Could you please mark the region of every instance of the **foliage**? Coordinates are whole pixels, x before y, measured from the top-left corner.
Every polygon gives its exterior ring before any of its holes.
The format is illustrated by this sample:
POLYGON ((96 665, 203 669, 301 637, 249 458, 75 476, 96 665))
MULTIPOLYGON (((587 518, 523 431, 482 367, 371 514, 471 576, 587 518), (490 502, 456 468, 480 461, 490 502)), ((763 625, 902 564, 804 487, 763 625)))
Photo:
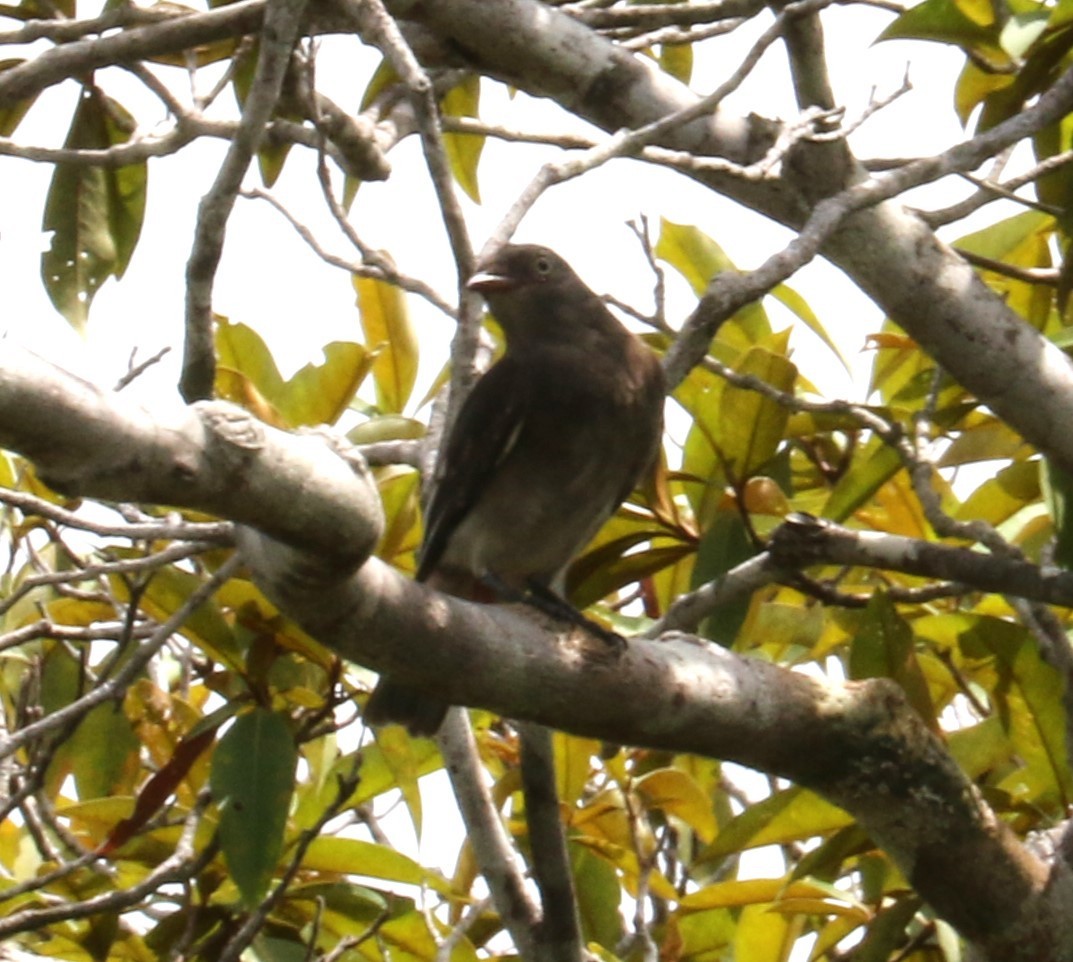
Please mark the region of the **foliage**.
MULTIPOLYGON (((372 675, 340 660, 279 613, 242 574, 228 578, 205 603, 186 611, 192 591, 218 573, 228 551, 210 543, 194 513, 137 515, 156 535, 122 536, 133 512, 96 508, 107 522, 50 492, 27 461, 13 454, 0 459, 6 564, 0 608, 0 697, 7 734, 21 739, 8 758, 0 851, 0 932, 50 959, 217 959, 241 943, 240 926, 261 912, 247 959, 473 959, 511 953, 501 921, 483 899, 474 853, 464 837, 454 841, 452 873, 405 853, 407 838, 440 832, 418 783, 443 765, 434 744, 391 729, 370 737, 359 717, 372 675), (105 700, 85 700, 153 644, 157 653, 105 700), (99 898, 100 911, 61 911, 99 898)), ((979 548, 978 523, 986 523, 1010 552, 1046 565, 1055 540, 1068 556, 1067 486, 1022 437, 949 376, 891 320, 870 335, 869 405, 821 401, 795 365, 786 312, 828 346, 831 367, 845 367, 822 313, 784 283, 727 320, 671 397, 677 445, 668 441, 659 475, 617 512, 571 569, 570 595, 594 616, 630 633, 662 617, 678 597, 757 556, 785 517, 800 511, 870 532, 979 548)), ((845 812, 804 788, 749 776, 714 759, 614 746, 556 733, 560 796, 586 941, 602 959, 649 957, 690 962, 847 958, 904 960, 962 959, 960 940, 921 900, 891 860, 845 812), (759 876, 745 866, 756 850, 768 854, 759 876)), ((706 617, 698 631, 713 644, 821 676, 893 679, 998 813, 1021 836, 1062 821, 1073 796, 1062 677, 1041 654, 1037 637, 1012 600, 965 585, 869 566, 817 565, 706 617)), ((220 317, 216 324, 217 392, 280 428, 336 423, 358 444, 412 440, 424 432, 414 378, 422 349, 407 313, 413 285, 390 273, 352 277, 364 342, 325 344, 323 361, 284 378, 258 330, 220 317)), ((968 56, 955 96, 963 119, 993 127, 1046 87, 1069 59, 1068 4, 1009 6, 927 0, 893 20, 885 35, 957 43, 968 56)), ((72 323, 86 324, 93 295, 106 276, 122 276, 138 238, 148 179, 144 160, 114 169, 57 162, 44 223, 55 234, 42 266, 51 297, 72 323)), ((957 241, 985 280, 1030 326, 1065 344, 1066 268, 1049 287, 1035 281, 1067 240, 1065 167, 1037 182, 1039 207, 994 222, 957 241)), ((715 273, 733 270, 734 239, 664 220, 649 248, 654 266, 679 274, 699 297, 715 273)), ((375 469, 387 519, 379 557, 409 572, 420 537, 417 471, 401 463, 375 469)), ((525 853, 516 732, 499 718, 474 712, 478 749, 510 828, 525 853)), ((66 146, 99 149, 128 142, 129 113, 87 81, 66 146)), ((452 131, 445 157, 461 189, 477 198, 481 136, 452 131)), ((446 118, 477 117, 484 79, 471 75, 441 93, 446 118)), ((704 48, 660 43, 648 51, 668 74, 687 78, 704 48)), ((1033 140, 1040 160, 1067 150, 1068 119, 1033 140)), ((649 342, 663 352, 672 344, 664 317, 650 317, 649 342)), ((276 179, 289 153, 260 152, 265 179, 276 179)), ((367 102, 390 95, 399 77, 382 69, 367 102)), ((232 80, 248 93, 250 50, 232 80)), ((25 20, 43 15, 27 4, 1 12, 25 20)), ((22 111, 6 108, 0 129, 14 131, 22 111)))

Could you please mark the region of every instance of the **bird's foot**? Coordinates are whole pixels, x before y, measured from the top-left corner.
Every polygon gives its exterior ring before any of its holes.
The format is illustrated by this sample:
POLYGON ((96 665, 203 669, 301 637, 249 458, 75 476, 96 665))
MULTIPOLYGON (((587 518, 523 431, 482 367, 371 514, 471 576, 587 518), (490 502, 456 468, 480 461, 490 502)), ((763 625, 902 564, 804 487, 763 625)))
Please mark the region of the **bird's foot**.
POLYGON ((569 602, 544 584, 530 581, 527 585, 528 590, 523 600, 537 609, 550 616, 582 628, 602 641, 617 653, 625 649, 626 641, 622 636, 585 615, 569 602))
POLYGON ((493 573, 485 572, 479 579, 481 586, 491 593, 498 602, 527 604, 546 616, 581 628, 603 642, 617 654, 625 649, 626 641, 622 636, 585 615, 563 597, 543 583, 533 580, 527 581, 525 590, 521 591, 503 581, 493 573))

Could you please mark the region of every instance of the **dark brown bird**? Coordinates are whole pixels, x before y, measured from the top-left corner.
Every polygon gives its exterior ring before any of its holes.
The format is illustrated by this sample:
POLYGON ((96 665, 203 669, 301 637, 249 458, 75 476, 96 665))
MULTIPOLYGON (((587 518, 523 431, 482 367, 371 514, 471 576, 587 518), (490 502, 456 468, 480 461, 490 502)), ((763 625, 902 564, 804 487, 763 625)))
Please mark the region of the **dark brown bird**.
MULTIPOLYGON (((529 587, 549 588, 559 581, 569 563, 627 496, 658 454, 662 431, 663 377, 658 358, 619 322, 562 258, 545 247, 509 244, 481 263, 467 286, 482 293, 505 336, 506 352, 478 381, 461 408, 439 460, 436 487, 426 513, 425 535, 416 578, 451 594, 482 601, 482 579, 522 594, 529 587)), ((403 723, 415 734, 431 735, 439 728, 448 706, 425 693, 384 676, 367 702, 364 718, 368 724, 403 723)))

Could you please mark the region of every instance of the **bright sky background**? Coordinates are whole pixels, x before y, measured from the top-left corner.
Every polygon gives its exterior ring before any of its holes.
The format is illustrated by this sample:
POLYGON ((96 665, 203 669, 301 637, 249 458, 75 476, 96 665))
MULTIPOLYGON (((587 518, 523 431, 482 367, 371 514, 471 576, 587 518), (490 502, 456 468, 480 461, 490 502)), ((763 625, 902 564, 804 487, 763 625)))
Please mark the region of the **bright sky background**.
MULTIPOLYGON (((141 240, 125 279, 106 283, 93 303, 87 339, 80 338, 53 309, 39 281, 39 256, 47 242, 39 228, 51 167, 0 157, 0 277, 9 307, 0 328, 54 360, 108 384, 122 373, 135 346, 143 358, 168 344, 174 347, 172 359, 145 378, 140 390, 154 397, 173 388, 181 346, 184 272, 199 198, 211 183, 225 144, 214 142, 189 146, 179 156, 150 160, 149 208, 141 240)), ((789 233, 676 174, 631 161, 616 161, 604 169, 549 190, 524 221, 517 238, 555 246, 594 288, 646 309, 651 305, 652 278, 626 221, 642 215, 697 225, 717 240, 742 269, 755 266, 787 241, 789 233)), ((322 264, 267 204, 240 199, 228 229, 224 259, 215 290, 215 310, 233 320, 251 324, 268 339, 285 374, 318 356, 323 342, 360 336, 349 277, 322 264)), ((911 59, 910 77, 917 88, 869 120, 852 138, 860 157, 927 154, 943 149, 961 135, 948 98, 962 58, 944 47, 895 41, 868 46, 890 17, 874 9, 833 7, 824 13, 834 85, 851 118, 861 113, 873 88, 882 96, 898 88, 911 59)), ((389 251, 403 270, 426 278, 451 300, 454 269, 415 137, 390 153, 394 174, 387 183, 363 185, 352 210, 352 220, 365 241, 389 251)), ((875 307, 832 267, 817 261, 790 281, 808 300, 859 370, 866 371, 868 358, 858 355, 865 335, 881 320, 875 307)), ((488 142, 482 163, 482 206, 464 200, 476 249, 544 161, 558 155, 553 149, 488 142)), ((379 57, 350 38, 331 38, 323 43, 317 74, 342 106, 355 106, 379 57)), ((310 152, 295 148, 275 192, 338 253, 351 255, 319 201, 310 152)), ((790 118, 795 111, 782 48, 776 44, 768 51, 758 71, 727 103, 728 109, 790 118)), ((512 101, 498 85, 484 84, 481 119, 531 129, 562 130, 564 114, 554 104, 518 95, 512 101)), ((69 83, 44 93, 15 135, 22 142, 61 145, 77 87, 69 83)), ((707 41, 698 52, 693 88, 704 93, 722 81, 759 30, 751 26, 730 36, 707 41)), ((829 353, 805 330, 793 340, 805 374, 836 391, 848 389, 829 353)), ((102 83, 138 116, 164 119, 159 104, 114 71, 101 74, 102 83)), ((450 322, 415 298, 410 306, 432 356, 450 335, 450 322)), ((670 315, 680 319, 690 311, 692 296, 674 279, 670 315)), ((441 363, 438 356, 422 370, 430 378, 441 363)), ((591 127, 569 118, 571 128, 593 134, 591 127)), ((771 308, 779 327, 790 320, 771 308)), ((177 84, 186 82, 179 70, 169 69, 177 84)), ((221 106, 231 107, 230 94, 223 94, 221 106)))
MULTIPOLYGON (((141 359, 170 344, 172 357, 138 382, 139 395, 156 401, 173 393, 181 350, 184 272, 199 198, 211 183, 226 145, 216 142, 188 147, 179 156, 150 161, 149 205, 141 241, 125 279, 106 283, 93 304, 87 337, 82 340, 53 309, 40 284, 41 218, 51 167, 0 157, 0 277, 6 305, 0 332, 93 380, 109 385, 122 374, 135 347, 141 359)), ((525 219, 517 238, 557 247, 594 289, 648 310, 653 278, 626 222, 643 214, 698 226, 718 241, 742 269, 755 266, 786 243, 789 233, 678 175, 630 161, 616 161, 607 168, 550 190, 525 219)), ((350 280, 344 273, 324 266, 267 204, 240 200, 230 224, 214 298, 217 312, 255 327, 270 343, 285 374, 320 356, 320 346, 330 340, 361 338, 350 280)), ((907 67, 915 89, 868 121, 852 138, 858 156, 910 156, 937 153, 963 136, 952 109, 951 90, 963 57, 944 47, 898 41, 869 46, 890 16, 871 8, 834 6, 823 13, 835 90, 852 119, 864 109, 873 88, 882 97, 900 86, 907 67)), ((392 180, 362 186, 352 212, 356 228, 366 241, 389 251, 403 270, 429 280, 450 301, 454 283, 454 268, 415 137, 391 152, 392 180)), ((805 375, 821 386, 861 400, 870 359, 860 352, 866 334, 877 329, 882 318, 875 306, 831 266, 817 261, 789 282, 805 296, 855 366, 855 385, 849 383, 828 351, 807 331, 796 332, 793 343, 805 375)), ((525 185, 554 150, 488 142, 482 164, 482 206, 463 199, 476 249, 525 185)), ((342 107, 354 108, 379 57, 353 39, 335 38, 323 42, 317 73, 342 107)), ((275 192, 336 252, 353 257, 321 208, 310 153, 295 148, 275 192)), ((796 113, 782 47, 774 45, 753 77, 727 102, 727 109, 788 118, 796 113)), ((481 119, 531 129, 562 130, 565 115, 555 106, 485 84, 481 119)), ((71 83, 44 93, 15 135, 20 142, 61 145, 77 88, 71 83)), ((705 42, 698 51, 693 88, 704 94, 723 81, 760 29, 747 27, 729 37, 705 42)), ((437 780, 428 786, 427 811, 439 819, 423 841, 421 857, 451 870, 460 831, 453 805, 436 804, 442 787, 437 780)), ((438 370, 451 329, 449 320, 412 297, 411 308, 430 361, 423 366, 424 383, 438 370)), ((159 104, 146 96, 113 71, 100 78, 136 115, 163 118, 159 104)), ((972 189, 949 181, 913 195, 916 203, 951 202, 972 189)), ((671 320, 684 318, 693 304, 684 284, 672 283, 671 320)), ((595 132, 570 118, 568 129, 595 132)), ((790 321, 772 309, 778 327, 790 321)))

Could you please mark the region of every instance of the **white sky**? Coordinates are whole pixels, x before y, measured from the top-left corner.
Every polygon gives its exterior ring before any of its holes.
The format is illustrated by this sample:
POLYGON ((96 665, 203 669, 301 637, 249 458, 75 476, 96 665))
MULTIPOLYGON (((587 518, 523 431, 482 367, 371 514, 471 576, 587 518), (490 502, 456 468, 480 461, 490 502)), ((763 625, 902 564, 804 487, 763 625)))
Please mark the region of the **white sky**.
MULTIPOLYGON (((173 359, 144 380, 143 391, 171 390, 181 348, 184 273, 198 200, 210 184, 225 145, 215 142, 190 146, 180 156, 150 160, 149 204, 141 241, 123 281, 107 281, 94 302, 85 342, 53 310, 39 282, 39 256, 46 242, 39 229, 50 166, 0 157, 0 277, 9 307, 0 328, 61 363, 108 384, 123 371, 132 348, 140 346, 143 357, 170 343, 173 359)), ((789 233, 673 173, 630 161, 616 161, 606 168, 548 191, 523 222, 517 238, 556 246, 594 288, 646 309, 651 303, 652 279, 626 222, 641 215, 697 225, 714 237, 743 268, 753 267, 785 243, 789 233)), ((349 277, 322 264, 267 204, 240 200, 229 226, 225 253, 214 296, 217 312, 253 326, 268 339, 285 373, 319 357, 321 343, 359 336, 349 277)), ((834 87, 853 117, 862 110, 873 86, 882 96, 898 87, 911 57, 915 90, 881 112, 853 136, 860 156, 933 153, 961 136, 949 99, 961 57, 943 47, 897 41, 868 46, 889 17, 872 9, 834 7, 826 12, 834 87)), ((414 137, 390 153, 395 175, 386 183, 363 185, 351 213, 364 240, 389 251, 402 269, 428 279, 450 299, 454 275, 446 240, 414 137)), ((818 262, 791 279, 854 361, 866 334, 878 326, 880 314, 837 270, 818 262)), ((543 161, 557 155, 548 149, 488 142, 482 164, 482 206, 464 200, 476 249, 543 161)), ((338 253, 350 254, 318 200, 310 153, 295 148, 275 192, 338 253)), ((317 74, 342 106, 355 105, 378 58, 351 38, 324 42, 317 74)), ((728 109, 791 117, 795 111, 780 46, 770 48, 757 73, 728 102, 728 109)), ((557 129, 564 115, 555 105, 518 95, 510 101, 501 87, 485 83, 481 116, 516 127, 557 129)), ((22 142, 60 145, 77 87, 70 83, 44 93, 15 135, 22 142)), ((721 82, 757 30, 740 35, 708 41, 698 55, 693 87, 703 93, 721 82)), ((804 331, 793 341, 806 374, 837 391, 847 391, 828 352, 804 331)), ((163 118, 160 106, 113 71, 100 77, 140 117, 163 118)), ((449 337, 449 322, 415 298, 410 301, 422 340, 434 350, 449 337)), ((682 284, 672 285, 671 319, 688 314, 691 299, 682 284)), ((772 309, 779 326, 790 321, 772 309)), ((178 83, 185 83, 179 70, 169 71, 178 83)), ((439 358, 422 372, 431 377, 439 358)))

